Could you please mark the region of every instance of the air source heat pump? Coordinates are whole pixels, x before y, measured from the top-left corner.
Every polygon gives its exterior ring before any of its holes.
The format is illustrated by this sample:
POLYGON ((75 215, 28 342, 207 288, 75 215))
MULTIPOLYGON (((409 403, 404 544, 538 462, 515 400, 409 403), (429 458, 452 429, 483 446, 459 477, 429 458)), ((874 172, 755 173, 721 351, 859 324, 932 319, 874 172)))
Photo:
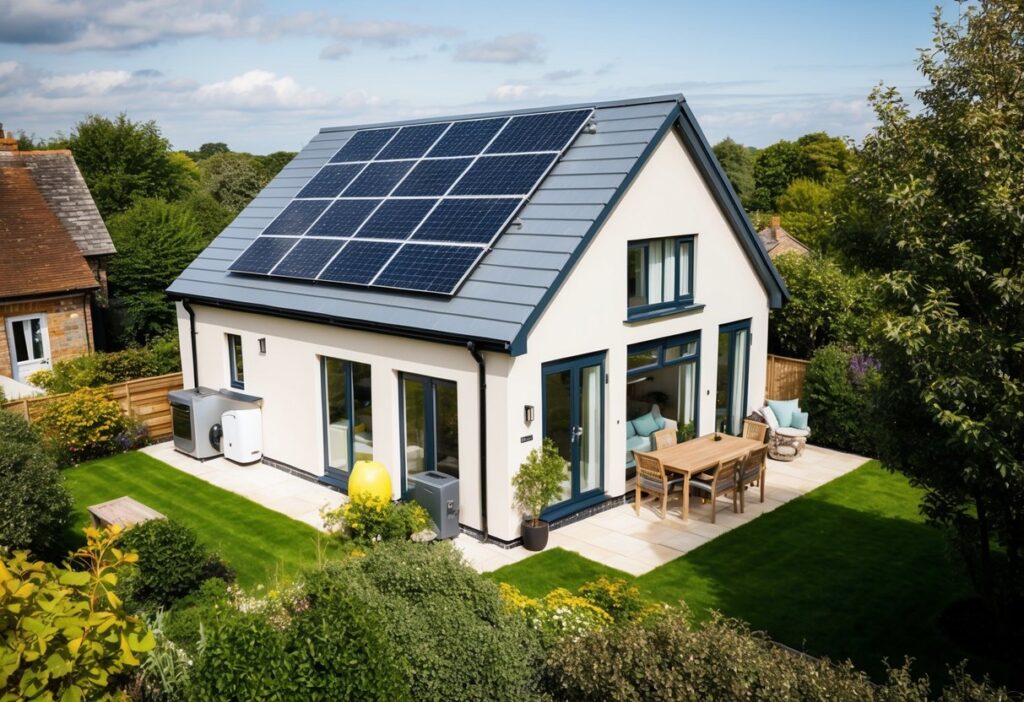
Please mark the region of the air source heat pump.
POLYGON ((261 409, 255 409, 238 409, 225 412, 222 416, 221 423, 223 430, 222 445, 225 458, 243 464, 262 460, 262 426, 261 409))
POLYGON ((204 387, 195 388, 169 392, 168 396, 172 417, 172 430, 175 449, 202 461, 222 454, 222 434, 221 417, 229 410, 259 408, 260 398, 228 390, 216 390, 204 387))

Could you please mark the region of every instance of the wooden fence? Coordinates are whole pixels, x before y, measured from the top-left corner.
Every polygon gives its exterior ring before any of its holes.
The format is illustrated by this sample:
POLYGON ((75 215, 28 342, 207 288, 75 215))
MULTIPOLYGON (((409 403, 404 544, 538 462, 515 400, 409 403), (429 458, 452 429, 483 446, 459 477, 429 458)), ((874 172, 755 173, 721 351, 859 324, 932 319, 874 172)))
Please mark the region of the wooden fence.
POLYGON ((796 398, 803 399, 804 382, 809 361, 768 354, 767 359, 766 386, 765 394, 767 399, 791 399, 796 398))
MULTIPOLYGON (((171 436, 171 415, 166 393, 183 387, 182 372, 172 374, 132 380, 121 383, 105 386, 110 397, 118 401, 125 413, 134 416, 146 425, 150 437, 156 440, 171 436)), ((4 410, 20 413, 30 422, 37 421, 49 403, 58 398, 65 397, 66 393, 19 399, 6 403, 2 406, 4 410)))

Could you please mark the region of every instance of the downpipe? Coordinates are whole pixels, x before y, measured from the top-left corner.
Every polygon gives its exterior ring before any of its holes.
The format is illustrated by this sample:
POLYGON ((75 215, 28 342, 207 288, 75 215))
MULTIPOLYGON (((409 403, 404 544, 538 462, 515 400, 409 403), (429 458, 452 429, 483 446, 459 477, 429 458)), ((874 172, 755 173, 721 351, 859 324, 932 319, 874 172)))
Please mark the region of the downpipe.
POLYGON ((468 341, 466 347, 478 365, 479 375, 479 435, 480 455, 479 459, 480 473, 480 504, 482 542, 486 542, 488 537, 487 488, 487 432, 486 409, 486 372, 485 361, 474 341, 468 341))

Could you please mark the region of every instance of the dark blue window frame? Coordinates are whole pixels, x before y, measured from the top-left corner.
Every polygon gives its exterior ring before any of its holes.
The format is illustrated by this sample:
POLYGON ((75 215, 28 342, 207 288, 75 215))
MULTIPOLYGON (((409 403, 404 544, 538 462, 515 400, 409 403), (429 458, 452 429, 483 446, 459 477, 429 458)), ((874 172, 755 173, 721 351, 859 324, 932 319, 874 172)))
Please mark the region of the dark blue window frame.
MULTIPOLYGON (((355 389, 355 376, 353 366, 355 362, 331 356, 320 356, 324 470, 323 482, 334 485, 347 493, 348 480, 354 466, 355 458, 356 396, 355 389), (344 366, 345 381, 346 415, 349 426, 347 433, 347 471, 330 466, 330 425, 327 377, 327 360, 339 362, 344 366)), ((373 373, 371 364, 361 364, 370 368, 371 378, 373 373)))
POLYGON ((244 357, 241 336, 236 334, 227 334, 228 357, 229 363, 229 381, 232 388, 240 389, 244 389, 244 357))
POLYGON ((655 238, 628 242, 628 249, 638 249, 643 251, 643 261, 644 299, 651 300, 651 277, 649 273, 651 245, 656 242, 661 246, 667 241, 672 242, 674 253, 674 270, 666 272, 664 258, 662 264, 662 287, 666 277, 671 276, 673 283, 671 299, 660 302, 627 307, 627 321, 645 319, 683 311, 698 309, 703 306, 694 304, 695 283, 694 278, 696 245, 696 235, 682 235, 684 236, 655 238), (680 262, 683 248, 687 249, 687 263, 685 273, 689 282, 687 294, 680 294, 680 285, 682 272, 680 262))

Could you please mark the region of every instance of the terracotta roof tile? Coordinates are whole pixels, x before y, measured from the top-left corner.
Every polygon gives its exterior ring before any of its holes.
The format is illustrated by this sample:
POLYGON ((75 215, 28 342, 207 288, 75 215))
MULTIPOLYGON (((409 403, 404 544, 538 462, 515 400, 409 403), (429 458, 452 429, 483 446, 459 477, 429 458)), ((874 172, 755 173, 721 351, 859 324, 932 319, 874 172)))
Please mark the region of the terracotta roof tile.
POLYGON ((67 291, 95 289, 99 287, 86 261, 68 231, 43 196, 29 168, 8 162, 0 163, 0 298, 18 297, 67 291))

